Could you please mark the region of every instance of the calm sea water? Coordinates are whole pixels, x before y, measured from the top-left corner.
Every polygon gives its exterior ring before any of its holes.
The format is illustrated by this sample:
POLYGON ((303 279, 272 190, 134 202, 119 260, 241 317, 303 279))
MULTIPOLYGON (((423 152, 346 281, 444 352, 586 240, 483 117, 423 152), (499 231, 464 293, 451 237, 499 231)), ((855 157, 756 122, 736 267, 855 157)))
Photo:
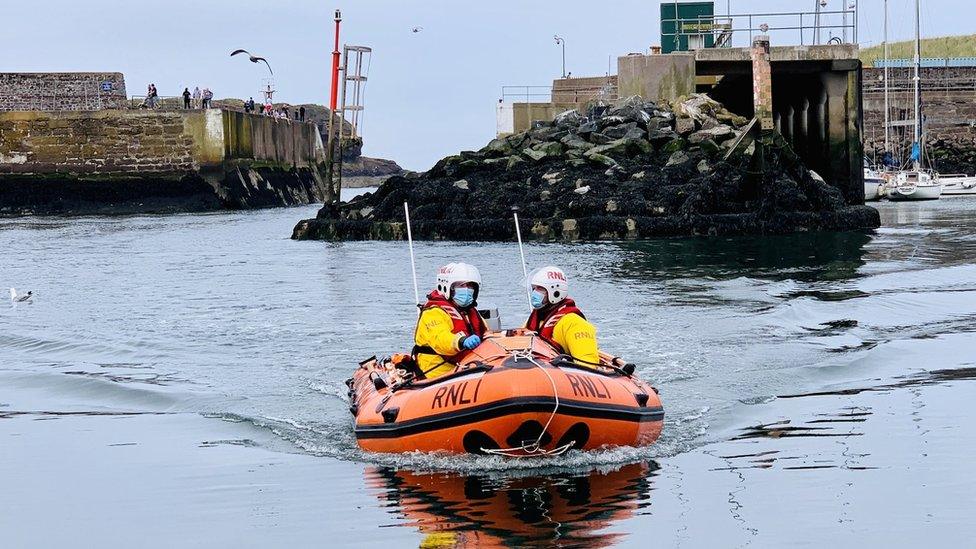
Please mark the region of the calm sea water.
MULTIPOLYGON (((667 415, 663 438, 651 448, 572 454, 541 463, 488 458, 368 455, 356 449, 343 383, 358 361, 370 355, 408 349, 416 314, 406 244, 381 242, 321 243, 288 240, 295 221, 314 214, 313 208, 194 215, 0 220, 0 286, 36 291, 34 303, 0 307, 0 422, 91 416, 88 431, 102 432, 96 416, 122 412, 186 415, 217 426, 229 421, 262 434, 237 445, 310 460, 318 470, 356 471, 353 479, 315 497, 324 514, 364 494, 376 512, 352 516, 357 545, 392 541, 460 546, 478 544, 595 546, 641 544, 654 535, 666 545, 773 545, 802 539, 867 540, 882 530, 894 541, 973 534, 967 514, 976 507, 965 462, 972 447, 971 407, 976 315, 976 201, 953 199, 924 204, 881 204, 883 227, 879 232, 615 243, 526 245, 530 267, 554 263, 568 271, 575 299, 598 326, 601 347, 639 364, 639 374, 660 388, 667 415), (904 507, 910 499, 929 506, 916 512, 904 507)), ((499 307, 504 325, 521 324, 526 313, 517 248, 512 244, 420 243, 415 247, 422 291, 432 284, 436 265, 461 260, 478 265, 484 278, 481 303, 499 307)), ((34 451, 14 436, 1 442, 29 473, 34 451)), ((18 424, 17 436, 29 435, 51 422, 18 424)), ((149 424, 142 436, 171 427, 149 424)))

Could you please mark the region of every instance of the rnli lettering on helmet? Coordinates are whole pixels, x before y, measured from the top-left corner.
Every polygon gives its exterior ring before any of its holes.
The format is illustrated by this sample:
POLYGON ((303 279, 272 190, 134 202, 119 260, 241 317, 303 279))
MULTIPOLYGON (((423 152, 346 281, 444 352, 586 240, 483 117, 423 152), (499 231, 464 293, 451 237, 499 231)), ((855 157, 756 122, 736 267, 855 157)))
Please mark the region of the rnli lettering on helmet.
POLYGON ((566 374, 568 380, 574 396, 604 399, 611 399, 610 391, 602 379, 598 379, 594 380, 587 376, 582 375, 566 374))
POLYGON ((456 383, 446 386, 437 389, 432 400, 431 409, 440 409, 454 407, 460 405, 476 403, 478 398, 478 393, 480 389, 481 379, 472 385, 470 380, 456 383))
POLYGON ((546 274, 548 278, 554 280, 558 280, 566 282, 566 279, 562 272, 555 271, 548 271, 546 274))

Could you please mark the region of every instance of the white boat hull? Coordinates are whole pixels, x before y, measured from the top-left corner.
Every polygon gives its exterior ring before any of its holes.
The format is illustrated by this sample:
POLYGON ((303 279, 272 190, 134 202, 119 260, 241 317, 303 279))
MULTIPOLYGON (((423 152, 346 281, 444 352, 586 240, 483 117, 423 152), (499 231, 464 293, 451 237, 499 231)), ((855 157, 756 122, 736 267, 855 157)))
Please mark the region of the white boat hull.
POLYGON ((939 180, 943 187, 942 192, 943 196, 976 196, 976 177, 944 177, 939 180))
POLYGON ((934 200, 939 198, 942 194, 942 185, 937 184, 935 185, 914 185, 910 187, 893 187, 888 190, 887 195, 887 199, 895 201, 907 201, 934 200))
POLYGON ((880 199, 880 188, 883 183, 883 181, 879 179, 875 180, 865 179, 864 184, 865 201, 875 201, 880 199))

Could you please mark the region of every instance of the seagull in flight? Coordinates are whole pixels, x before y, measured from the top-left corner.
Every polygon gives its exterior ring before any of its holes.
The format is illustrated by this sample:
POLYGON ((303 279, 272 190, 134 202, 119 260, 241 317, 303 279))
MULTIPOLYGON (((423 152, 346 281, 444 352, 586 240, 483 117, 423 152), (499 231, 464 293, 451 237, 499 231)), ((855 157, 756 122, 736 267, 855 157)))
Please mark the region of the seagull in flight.
POLYGON ((269 64, 265 58, 255 56, 243 49, 238 49, 229 54, 232 56, 243 53, 249 56, 249 60, 253 63, 264 62, 268 69, 273 76, 273 72, 269 64))
POLYGON ((418 26, 411 28, 412 33, 418 33, 422 31, 424 27, 418 26))
POLYGON ((11 301, 15 303, 24 302, 31 300, 33 296, 32 291, 28 291, 27 293, 22 295, 18 295, 15 288, 10 288, 11 301))

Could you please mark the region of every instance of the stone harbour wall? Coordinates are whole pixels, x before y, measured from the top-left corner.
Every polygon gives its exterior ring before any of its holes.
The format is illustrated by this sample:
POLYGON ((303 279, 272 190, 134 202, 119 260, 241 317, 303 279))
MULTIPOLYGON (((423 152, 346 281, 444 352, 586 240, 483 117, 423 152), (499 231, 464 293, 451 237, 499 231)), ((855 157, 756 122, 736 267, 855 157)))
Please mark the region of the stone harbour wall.
MULTIPOLYGON (((921 74, 923 111, 928 155, 941 173, 959 173, 976 174, 976 67, 949 67, 945 68, 923 68, 921 74)), ((891 89, 889 93, 890 115, 893 126, 890 132, 893 150, 898 158, 905 161, 912 141, 914 114, 911 69, 891 68, 889 74, 891 89)), ((884 149, 884 114, 883 69, 865 68, 864 73, 864 150, 869 159, 874 155, 880 157, 884 149)))
POLYGON ((320 200, 323 184, 320 167, 324 161, 324 150, 316 125, 216 109, 199 111, 167 111, 107 110, 91 112, 0 112, 0 215, 163 212, 248 208, 304 204, 320 200))
POLYGON ((0 73, 0 112, 41 110, 48 111, 88 111, 125 108, 127 104, 125 82, 122 73, 112 72, 102 73, 0 73))
POLYGON ((169 112, 106 111, 58 113, 33 111, 0 114, 0 174, 51 174, 55 173, 96 174, 147 172, 153 173, 192 170, 196 166, 193 153, 194 141, 192 133, 186 131, 189 119, 179 113, 169 112))
POLYGON ((126 111, 112 110, 92 112, 18 112, 0 113, 0 173, 41 174, 61 173, 84 174, 119 174, 175 172, 221 166, 224 162, 242 160, 269 163, 285 169, 312 167, 325 160, 320 136, 314 125, 236 112, 213 109, 188 111, 126 111))

